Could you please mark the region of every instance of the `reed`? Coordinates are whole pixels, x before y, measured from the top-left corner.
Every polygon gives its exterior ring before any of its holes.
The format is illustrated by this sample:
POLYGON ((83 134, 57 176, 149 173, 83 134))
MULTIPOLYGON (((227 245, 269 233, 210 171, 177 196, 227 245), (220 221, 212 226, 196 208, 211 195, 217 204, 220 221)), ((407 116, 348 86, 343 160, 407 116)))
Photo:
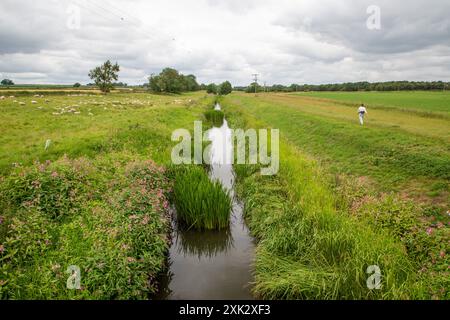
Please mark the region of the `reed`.
POLYGON ((175 175, 174 196, 175 206, 177 210, 178 222, 189 229, 193 228, 199 230, 210 230, 227 228, 229 225, 229 219, 231 208, 231 199, 229 195, 218 181, 212 182, 206 173, 201 167, 193 166, 181 168, 175 175))
POLYGON ((220 127, 223 125, 224 119, 224 114, 222 111, 216 110, 207 110, 204 114, 205 117, 207 121, 211 123, 212 125, 216 127, 220 127))

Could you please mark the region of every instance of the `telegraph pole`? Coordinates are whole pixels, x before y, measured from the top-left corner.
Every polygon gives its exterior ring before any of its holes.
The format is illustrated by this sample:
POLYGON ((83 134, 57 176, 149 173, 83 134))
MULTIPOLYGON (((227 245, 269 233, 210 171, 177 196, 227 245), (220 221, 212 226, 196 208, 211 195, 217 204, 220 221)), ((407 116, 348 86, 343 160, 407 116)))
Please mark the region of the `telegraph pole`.
POLYGON ((252 74, 255 85, 255 97, 257 94, 257 88, 258 82, 257 84, 258 78, 258 74, 252 74))

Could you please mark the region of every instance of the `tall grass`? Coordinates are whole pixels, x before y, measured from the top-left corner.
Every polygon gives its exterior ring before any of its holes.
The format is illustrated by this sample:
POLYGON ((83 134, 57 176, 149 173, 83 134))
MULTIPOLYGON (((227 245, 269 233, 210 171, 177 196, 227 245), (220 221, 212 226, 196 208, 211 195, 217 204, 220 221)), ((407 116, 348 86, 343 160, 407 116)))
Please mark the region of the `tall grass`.
POLYGON ((231 208, 231 199, 229 195, 218 181, 211 181, 206 173, 201 167, 193 166, 189 166, 178 170, 175 175, 174 196, 175 206, 177 210, 178 218, 179 222, 189 229, 192 228, 200 230, 226 229, 229 225, 229 219, 231 208))
POLYGON ((216 110, 206 110, 204 114, 207 121, 211 122, 212 125, 216 127, 220 127, 223 125, 224 119, 224 114, 222 111, 216 110))
MULTIPOLYGON (((387 232, 382 230, 376 230, 364 222, 336 210, 335 203, 335 195, 315 162, 307 158, 288 142, 282 140, 280 146, 281 168, 278 176, 271 177, 261 176, 259 172, 245 166, 236 166, 235 170, 238 176, 238 193, 245 201, 245 215, 252 233, 259 241, 256 254, 254 294, 265 299, 403 299, 424 297, 422 278, 416 274, 415 265, 409 258, 403 245, 387 232), (368 275, 365 270, 372 265, 380 266, 382 276, 382 290, 370 290, 367 285, 368 275)), ((245 123, 251 127, 258 127, 258 123, 249 115, 237 112, 233 105, 226 105, 231 112, 226 116, 234 123, 245 123)))

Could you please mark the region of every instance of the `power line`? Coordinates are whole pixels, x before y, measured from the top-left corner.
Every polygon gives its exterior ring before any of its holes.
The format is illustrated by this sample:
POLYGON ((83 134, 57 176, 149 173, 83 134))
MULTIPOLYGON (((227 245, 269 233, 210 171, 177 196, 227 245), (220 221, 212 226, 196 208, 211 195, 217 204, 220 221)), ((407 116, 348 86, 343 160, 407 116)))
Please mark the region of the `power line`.
MULTIPOLYGON (((99 4, 94 1, 82 0, 71 0, 75 3, 81 7, 91 12, 108 20, 116 22, 123 22, 131 23, 135 30, 134 30, 147 38, 151 38, 154 40, 164 40, 162 36, 156 37, 156 35, 160 35, 164 33, 160 31, 156 32, 157 31, 148 32, 148 30, 144 29, 145 24, 138 18, 108 3, 109 6, 115 9, 116 12, 99 4), (105 14, 109 14, 109 16, 105 16, 105 14)), ((178 41, 178 46, 190 53, 191 53, 191 49, 187 47, 178 41)), ((166 37, 172 39, 174 42, 175 38, 174 37, 166 33, 165 32, 166 37)))
POLYGON ((257 93, 258 79, 258 74, 252 74, 254 83, 255 83, 255 97, 257 93))

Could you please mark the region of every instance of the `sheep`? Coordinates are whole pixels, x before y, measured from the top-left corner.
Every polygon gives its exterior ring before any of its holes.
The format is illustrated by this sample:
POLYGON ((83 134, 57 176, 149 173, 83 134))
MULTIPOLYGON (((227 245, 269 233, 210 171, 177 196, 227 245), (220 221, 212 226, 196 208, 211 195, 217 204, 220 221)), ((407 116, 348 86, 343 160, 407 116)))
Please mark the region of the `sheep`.
POLYGON ((37 104, 37 101, 33 101, 35 100, 31 101, 32 104, 37 104))
POLYGON ((5 96, 0 96, 0 100, 4 100, 5 98, 5 96))
POLYGON ((22 106, 26 104, 24 102, 20 102, 19 105, 23 105, 22 106))

